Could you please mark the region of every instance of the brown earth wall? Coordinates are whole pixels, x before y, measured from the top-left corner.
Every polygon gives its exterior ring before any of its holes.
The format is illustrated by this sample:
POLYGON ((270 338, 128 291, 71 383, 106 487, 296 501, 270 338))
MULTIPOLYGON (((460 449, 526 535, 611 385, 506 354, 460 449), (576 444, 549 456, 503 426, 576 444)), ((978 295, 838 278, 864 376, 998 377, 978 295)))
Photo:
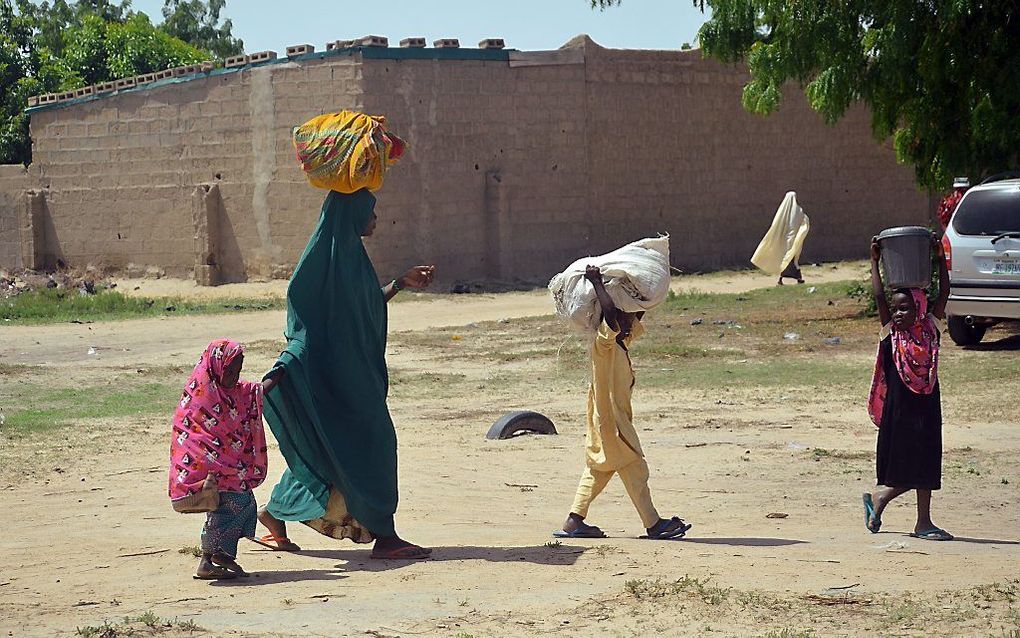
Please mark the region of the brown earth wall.
POLYGON ((697 271, 746 264, 787 191, 793 190, 812 223, 803 260, 832 260, 866 257, 870 237, 886 226, 928 222, 929 198, 915 187, 911 168, 897 165, 892 150, 874 141, 865 109, 855 108, 835 126, 828 126, 809 107, 800 89, 789 86, 778 112, 766 118, 745 112, 739 99, 748 75, 741 69, 702 59, 699 53, 629 52, 595 49, 586 56, 591 198, 593 209, 592 249, 597 252, 658 231, 670 232, 673 265, 697 271))
POLYGON ((1 165, 0 170, 0 269, 9 268, 14 269, 23 267, 22 258, 21 225, 25 200, 24 193, 31 183, 26 170, 21 165, 1 165))
POLYGON ((865 256, 869 236, 887 225, 927 222, 930 202, 913 184, 911 169, 896 165, 892 151, 873 140, 864 109, 854 109, 837 126, 827 126, 808 108, 800 90, 790 89, 779 112, 766 119, 746 113, 739 103, 746 72, 701 59, 700 53, 605 50, 588 40, 567 51, 510 55, 510 60, 362 58, 360 54, 293 61, 207 77, 33 113, 34 162, 27 177, 3 167, 0 177, 0 267, 16 265, 8 211, 25 187, 44 189, 49 260, 188 276, 204 263, 217 270, 215 281, 288 275, 314 226, 324 193, 308 186, 292 154, 290 128, 320 113, 346 108, 386 115, 392 128, 411 142, 411 153, 389 173, 379 196, 379 230, 368 243, 381 278, 391 277, 411 263, 438 263, 444 280, 545 278, 580 255, 597 253, 660 231, 672 234, 673 265, 694 270, 745 265, 787 190, 794 190, 813 223, 804 259, 830 260, 865 256))

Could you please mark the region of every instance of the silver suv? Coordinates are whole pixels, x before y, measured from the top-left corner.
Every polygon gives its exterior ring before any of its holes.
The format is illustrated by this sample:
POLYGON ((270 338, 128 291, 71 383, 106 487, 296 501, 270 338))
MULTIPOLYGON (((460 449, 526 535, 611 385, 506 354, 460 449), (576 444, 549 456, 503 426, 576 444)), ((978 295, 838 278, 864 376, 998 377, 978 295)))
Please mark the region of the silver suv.
POLYGON ((1020 174, 1013 173, 989 178, 966 192, 953 215, 943 238, 951 285, 951 292, 947 308, 950 337, 959 345, 974 345, 981 341, 987 328, 1001 321, 1020 319, 1020 174))

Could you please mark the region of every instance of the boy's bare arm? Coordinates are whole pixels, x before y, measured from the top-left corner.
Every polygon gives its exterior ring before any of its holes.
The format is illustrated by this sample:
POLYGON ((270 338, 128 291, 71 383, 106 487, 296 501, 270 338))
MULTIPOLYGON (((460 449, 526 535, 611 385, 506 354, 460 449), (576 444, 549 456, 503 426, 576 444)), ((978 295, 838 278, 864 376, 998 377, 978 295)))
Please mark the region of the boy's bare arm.
POLYGON ((612 330, 619 331, 619 324, 617 318, 618 310, 613 302, 604 285, 601 272, 597 266, 591 265, 586 267, 585 278, 592 283, 601 308, 603 318, 612 330))

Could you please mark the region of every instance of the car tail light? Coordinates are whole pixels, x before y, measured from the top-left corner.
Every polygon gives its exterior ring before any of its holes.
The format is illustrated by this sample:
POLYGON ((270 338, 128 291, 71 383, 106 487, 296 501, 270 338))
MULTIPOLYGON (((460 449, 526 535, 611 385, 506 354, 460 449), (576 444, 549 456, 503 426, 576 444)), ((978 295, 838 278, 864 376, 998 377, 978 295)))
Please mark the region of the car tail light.
POLYGON ((950 240, 948 235, 943 235, 942 240, 941 240, 944 252, 947 268, 947 270, 952 270, 952 248, 950 240))

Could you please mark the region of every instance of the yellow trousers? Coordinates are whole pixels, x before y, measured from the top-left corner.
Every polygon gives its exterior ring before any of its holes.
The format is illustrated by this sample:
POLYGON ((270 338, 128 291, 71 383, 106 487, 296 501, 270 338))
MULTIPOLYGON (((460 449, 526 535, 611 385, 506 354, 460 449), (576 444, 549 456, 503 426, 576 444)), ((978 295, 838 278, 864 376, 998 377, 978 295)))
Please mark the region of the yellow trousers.
POLYGON ((647 529, 659 521, 660 517, 652 502, 648 485, 649 468, 643 457, 613 471, 603 471, 593 470, 585 464, 571 511, 583 518, 587 517, 589 508, 594 499, 604 490, 615 473, 619 475, 631 499, 641 518, 643 526, 647 529))

